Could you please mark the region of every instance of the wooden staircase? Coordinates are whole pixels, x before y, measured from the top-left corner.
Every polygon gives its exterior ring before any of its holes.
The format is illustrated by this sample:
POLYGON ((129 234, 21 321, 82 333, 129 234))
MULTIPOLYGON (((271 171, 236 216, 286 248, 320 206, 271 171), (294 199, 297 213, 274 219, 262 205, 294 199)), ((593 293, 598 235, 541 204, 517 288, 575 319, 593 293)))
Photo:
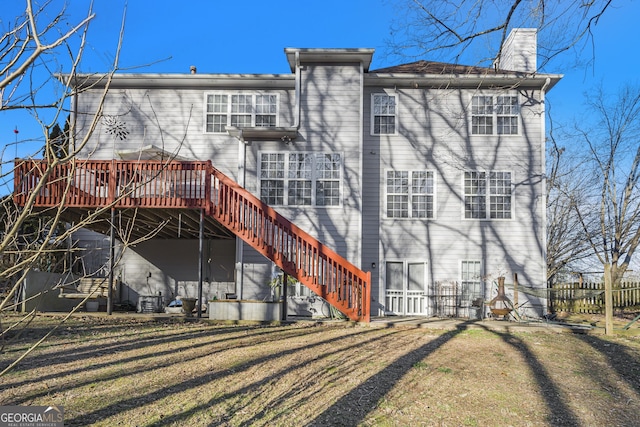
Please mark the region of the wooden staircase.
POLYGON ((371 272, 364 272, 304 231, 212 166, 211 162, 161 162, 157 161, 77 160, 49 167, 45 161, 16 161, 14 181, 14 201, 18 206, 49 207, 62 205, 66 208, 81 208, 107 206, 126 208, 201 209, 261 254, 272 261, 287 274, 309 288, 353 321, 370 322, 371 272))

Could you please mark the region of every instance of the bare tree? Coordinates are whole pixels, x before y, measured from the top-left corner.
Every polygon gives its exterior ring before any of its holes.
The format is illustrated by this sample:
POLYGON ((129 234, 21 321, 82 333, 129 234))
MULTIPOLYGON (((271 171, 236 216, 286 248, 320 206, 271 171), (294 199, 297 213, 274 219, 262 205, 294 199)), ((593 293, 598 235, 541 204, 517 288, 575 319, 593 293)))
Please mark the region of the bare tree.
POLYGON ((576 207, 579 202, 585 199, 583 190, 588 179, 582 172, 585 168, 582 163, 575 163, 572 158, 567 156, 565 147, 559 147, 551 131, 547 162, 547 187, 546 202, 547 210, 546 235, 547 282, 549 287, 559 278, 584 269, 592 256, 593 252, 585 235, 585 231, 576 207))
MULTIPOLYGON (((33 126, 42 129, 43 145, 33 149, 33 157, 44 156, 42 161, 28 163, 35 165, 29 173, 37 175, 38 183, 25 197, 22 205, 16 206, 11 194, 0 199, 0 282, 3 286, 0 302, 0 347, 4 345, 33 319, 35 311, 8 316, 8 311, 15 307, 16 296, 30 270, 35 268, 47 271, 69 271, 76 249, 69 242, 76 231, 95 222, 110 210, 111 206, 101 206, 71 225, 64 220, 66 206, 62 203, 46 210, 36 209, 35 202, 37 195, 42 193, 46 184, 61 165, 69 165, 67 176, 56 177, 59 188, 69 192, 77 155, 86 145, 103 116, 102 112, 112 76, 118 68, 118 57, 123 34, 122 29, 112 70, 101 76, 106 83, 96 108, 81 136, 75 131, 73 122, 66 122, 62 132, 58 124, 69 116, 70 99, 77 94, 78 80, 83 76, 78 72, 83 56, 91 22, 95 16, 90 3, 87 7, 86 15, 77 22, 69 22, 65 8, 54 10, 54 3, 47 1, 41 3, 25 0, 25 10, 0 37, 0 115, 9 111, 21 111, 32 118, 33 126), (63 65, 68 71, 64 74, 59 73, 63 65)), ((3 187, 13 189, 14 177, 21 165, 13 160, 7 161, 3 150, 1 179, 3 187)), ((58 325, 25 351, 18 353, 11 364, 0 367, 0 376, 6 373, 56 330, 58 325)), ((119 230, 118 237, 124 246, 130 243, 126 230, 119 230)), ((80 307, 86 300, 79 300, 69 316, 80 307)))
POLYGON ((582 125, 578 128, 578 143, 582 143, 587 149, 587 164, 591 179, 586 183, 585 197, 577 201, 574 207, 592 251, 604 268, 605 288, 606 328, 607 333, 612 332, 612 288, 624 275, 628 269, 640 242, 640 87, 625 86, 616 97, 607 96, 602 89, 593 92, 587 98, 587 104, 593 113, 593 125, 589 127, 582 125))
POLYGON ((445 56, 447 60, 456 62, 464 52, 480 47, 483 52, 494 52, 491 56, 483 59, 490 63, 499 60, 503 43, 512 28, 538 28, 539 68, 543 68, 549 61, 559 55, 574 50, 579 52, 590 47, 593 35, 592 31, 600 18, 612 4, 612 0, 602 0, 584 1, 580 0, 560 1, 536 0, 531 1, 511 0, 392 0, 397 5, 398 17, 392 26, 387 46, 389 55, 406 57, 439 59, 445 56))

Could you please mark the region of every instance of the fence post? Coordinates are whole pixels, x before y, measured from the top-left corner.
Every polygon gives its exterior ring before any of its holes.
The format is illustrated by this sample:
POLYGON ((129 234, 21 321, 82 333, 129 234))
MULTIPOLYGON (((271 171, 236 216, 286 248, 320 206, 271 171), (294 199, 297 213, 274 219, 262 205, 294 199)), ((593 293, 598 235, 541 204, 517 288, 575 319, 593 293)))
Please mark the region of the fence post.
POLYGON ((611 268, 610 264, 606 263, 604 265, 605 305, 605 335, 613 335, 613 305, 611 275, 611 268))
POLYGON ((515 273, 513 274, 514 278, 514 285, 513 283, 514 289, 514 299, 513 304, 516 311, 518 308, 518 278, 517 273, 515 273))

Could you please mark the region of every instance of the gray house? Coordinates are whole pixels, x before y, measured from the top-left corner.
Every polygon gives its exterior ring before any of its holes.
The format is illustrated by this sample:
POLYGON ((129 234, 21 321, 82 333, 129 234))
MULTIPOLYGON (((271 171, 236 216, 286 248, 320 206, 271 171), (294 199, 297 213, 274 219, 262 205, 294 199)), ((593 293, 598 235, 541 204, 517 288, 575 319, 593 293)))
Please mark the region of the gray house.
MULTIPOLYGON (((506 275, 508 284, 515 275, 523 288, 545 287, 545 95, 562 76, 536 73, 536 31, 521 28, 511 32, 498 63, 489 68, 422 61, 381 69, 372 68, 373 49, 284 49, 291 74, 205 74, 192 69, 186 74, 117 74, 110 80, 104 76, 89 76, 77 81, 78 92, 74 106, 75 139, 92 185, 84 192, 94 198, 84 209, 117 192, 132 201, 112 213, 122 231, 118 236, 116 275, 122 284, 118 298, 135 302, 161 293, 167 300, 177 296, 196 296, 199 285, 202 298, 264 300, 277 297, 273 286, 283 268, 288 277, 289 314, 318 314, 327 308, 318 302, 319 288, 332 273, 325 267, 309 282, 300 278, 316 268, 300 260, 287 272, 287 264, 328 247, 365 274, 335 281, 349 286, 339 293, 364 295, 367 316, 404 315, 477 317, 485 314, 481 303, 494 297, 494 278, 506 275), (209 164, 223 177, 209 186, 209 175, 188 175, 175 171, 150 191, 148 181, 126 191, 124 175, 110 184, 100 165, 115 160, 129 164, 209 164), (222 219, 197 209, 154 209, 145 198, 214 199, 226 192, 216 182, 228 182, 260 201, 226 215, 248 221, 231 233, 222 219), (241 233, 272 221, 251 219, 264 210, 293 224, 272 232, 287 243, 278 250, 266 249, 241 233), (300 238, 290 227, 312 236, 315 243, 304 249, 285 249, 300 238), (94 132, 89 134, 105 88, 109 88, 94 132), (364 288, 350 286, 361 279, 364 288)), ((546 300, 519 294, 521 308, 539 316, 546 310, 546 300)), ((101 240, 108 229, 98 227, 95 241, 101 240)), ((86 232, 80 240, 89 241, 93 238, 86 232)), ((128 174, 129 186, 136 185, 128 174)))

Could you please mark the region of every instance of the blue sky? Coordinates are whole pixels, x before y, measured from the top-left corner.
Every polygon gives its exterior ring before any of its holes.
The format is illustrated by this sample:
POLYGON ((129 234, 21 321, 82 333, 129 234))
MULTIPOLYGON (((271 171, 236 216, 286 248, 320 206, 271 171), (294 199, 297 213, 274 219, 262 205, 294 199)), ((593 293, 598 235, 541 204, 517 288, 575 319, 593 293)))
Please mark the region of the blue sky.
MULTIPOLYGON (((287 47, 363 47, 376 49, 372 69, 395 65, 398 61, 390 62, 383 54, 392 19, 397 16, 392 0, 333 0, 313 1, 285 0, 257 1, 185 0, 181 2, 154 0, 128 0, 124 44, 120 58, 120 66, 128 72, 161 73, 187 73, 190 65, 196 65, 199 73, 290 73, 283 49, 287 47)), ((583 110, 583 94, 602 82, 607 91, 615 91, 624 83, 639 84, 640 55, 635 44, 640 38, 640 27, 636 22, 640 14, 640 3, 629 0, 616 0, 595 28, 595 61, 590 67, 571 69, 551 69, 547 71, 566 75, 564 79, 548 94, 555 123, 567 123, 583 110)), ((89 50, 82 68, 83 72, 102 72, 107 70, 114 56, 125 0, 95 0, 94 9, 97 15, 91 26, 88 41, 89 50)), ((0 112, 0 144, 14 143, 16 136, 14 128, 19 128, 18 140, 25 141, 42 137, 42 133, 27 116, 0 112)), ((7 26, 24 7, 23 0, 4 0, 0 16, 2 30, 6 30, 7 26)), ((70 22, 77 22, 87 10, 88 0, 71 0, 68 11, 70 22)), ((17 155, 22 156, 33 152, 34 143, 21 145, 17 155)), ((14 155, 13 145, 5 155, 4 160, 14 155)), ((592 57, 588 51, 583 59, 587 62, 592 57)), ((62 0, 53 0, 54 5, 61 4, 62 0)))

